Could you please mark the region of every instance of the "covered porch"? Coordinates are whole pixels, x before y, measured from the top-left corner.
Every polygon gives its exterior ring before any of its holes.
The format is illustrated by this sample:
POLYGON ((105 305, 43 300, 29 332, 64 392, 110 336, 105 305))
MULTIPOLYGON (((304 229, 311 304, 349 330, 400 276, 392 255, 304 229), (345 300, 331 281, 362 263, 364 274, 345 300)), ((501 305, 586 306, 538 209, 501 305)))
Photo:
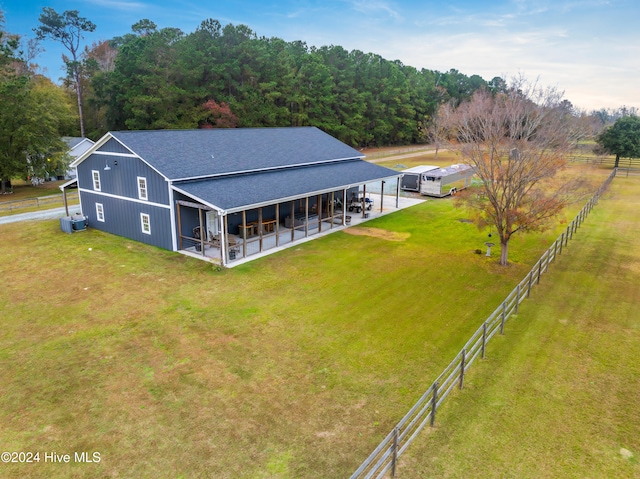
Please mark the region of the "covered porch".
POLYGON ((387 181, 383 180, 370 185, 366 184, 289 199, 271 204, 220 211, 208 205, 185 198, 177 198, 176 203, 176 212, 178 235, 178 249, 182 253, 231 267, 324 235, 328 234, 416 203, 417 201, 399 197, 399 180, 394 177, 393 188, 386 188, 390 194, 384 194, 387 181))

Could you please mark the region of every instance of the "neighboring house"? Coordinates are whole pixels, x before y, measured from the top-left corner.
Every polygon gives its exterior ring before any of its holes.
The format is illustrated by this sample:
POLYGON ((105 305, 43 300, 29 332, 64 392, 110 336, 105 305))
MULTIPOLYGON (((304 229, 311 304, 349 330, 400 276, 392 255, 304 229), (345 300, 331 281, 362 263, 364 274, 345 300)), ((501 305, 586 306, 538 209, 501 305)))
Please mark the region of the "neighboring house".
MULTIPOLYGON (((71 158, 71 164, 78 158, 92 147, 96 143, 88 138, 78 137, 63 137, 62 139, 67 145, 69 149, 67 153, 71 158)), ((70 179, 76 177, 76 173, 75 168, 69 167, 67 171, 64 179, 70 179)))
POLYGON ((401 173, 366 162, 361 153, 314 127, 178 130, 109 132, 71 164, 77 171, 77 181, 82 211, 91 227, 170 250, 192 252, 218 260, 224 265, 239 259, 302 240, 320 232, 347 224, 351 218, 343 213, 343 205, 355 198, 365 200, 366 184, 375 183, 395 182, 397 207, 401 173))

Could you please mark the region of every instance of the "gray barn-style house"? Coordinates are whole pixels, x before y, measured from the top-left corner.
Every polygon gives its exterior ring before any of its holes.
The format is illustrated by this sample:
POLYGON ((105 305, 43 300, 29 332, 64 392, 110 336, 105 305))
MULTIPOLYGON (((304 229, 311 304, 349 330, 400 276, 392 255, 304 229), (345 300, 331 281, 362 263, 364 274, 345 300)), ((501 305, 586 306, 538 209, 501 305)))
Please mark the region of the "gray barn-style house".
MULTIPOLYGON (((394 181, 397 208, 401 173, 366 162, 361 153, 314 127, 132 131, 109 132, 74 162, 81 207, 90 227, 170 250, 192 254, 228 265, 269 250, 290 245, 328 230, 348 225, 352 218, 345 205, 361 201, 363 218, 368 216, 372 203, 365 185, 377 182, 384 193, 385 183, 394 181)), ((384 194, 381 194, 378 207, 382 211, 384 194)))

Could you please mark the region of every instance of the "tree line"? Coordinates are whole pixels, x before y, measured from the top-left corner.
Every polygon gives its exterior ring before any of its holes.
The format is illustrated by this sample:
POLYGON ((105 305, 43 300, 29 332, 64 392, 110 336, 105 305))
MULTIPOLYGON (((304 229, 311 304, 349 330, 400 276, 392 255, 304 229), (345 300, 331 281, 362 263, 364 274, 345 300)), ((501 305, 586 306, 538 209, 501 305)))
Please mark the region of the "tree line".
POLYGON ((217 126, 258 127, 316 126, 349 145, 361 147, 421 143, 429 140, 431 120, 441 103, 449 101, 462 102, 480 88, 500 89, 505 83, 500 77, 487 82, 477 75, 467 76, 456 70, 445 72, 416 68, 357 50, 348 51, 338 45, 311 47, 300 41, 287 42, 279 38, 260 37, 246 25, 222 25, 216 20, 210 19, 203 22, 193 33, 186 34, 175 28, 158 29, 150 20, 142 20, 131 27, 133 32, 86 49, 83 67, 86 95, 88 131, 97 136, 111 129, 199 128, 217 126))

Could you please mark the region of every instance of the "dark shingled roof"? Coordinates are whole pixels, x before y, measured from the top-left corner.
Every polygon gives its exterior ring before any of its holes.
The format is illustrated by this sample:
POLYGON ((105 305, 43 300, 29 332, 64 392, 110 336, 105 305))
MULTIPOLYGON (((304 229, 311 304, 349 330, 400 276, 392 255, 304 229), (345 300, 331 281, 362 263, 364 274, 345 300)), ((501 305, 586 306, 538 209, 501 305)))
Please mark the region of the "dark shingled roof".
POLYGON ((176 188, 193 197, 229 212, 239 211, 247 207, 271 204, 290 199, 337 190, 370 182, 396 178, 402 173, 357 159, 350 161, 344 161, 311 166, 224 177, 209 180, 182 182, 174 184, 176 188))
POLYGON ((285 128, 208 129, 192 130, 124 131, 109 133, 170 180, 208 177, 223 174, 251 171, 345 159, 361 158, 365 155, 314 127, 290 127, 285 128))

